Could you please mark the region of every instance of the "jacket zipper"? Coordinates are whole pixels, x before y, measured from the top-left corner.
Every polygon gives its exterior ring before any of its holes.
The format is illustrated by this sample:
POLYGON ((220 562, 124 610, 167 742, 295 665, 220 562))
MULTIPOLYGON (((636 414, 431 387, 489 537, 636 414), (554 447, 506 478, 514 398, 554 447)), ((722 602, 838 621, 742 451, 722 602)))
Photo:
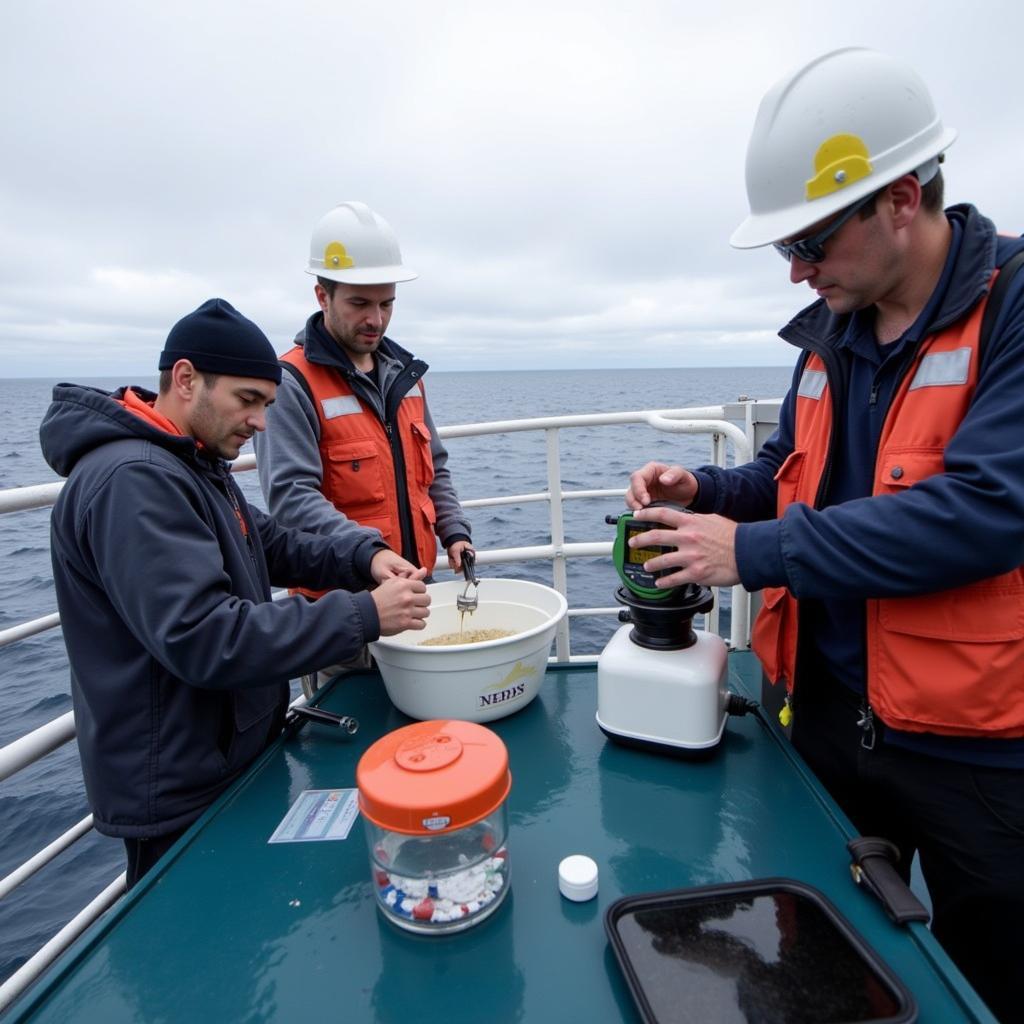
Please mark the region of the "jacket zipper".
MULTIPOLYGON (((817 510, 821 509, 829 488, 834 464, 834 454, 841 436, 842 418, 836 414, 837 405, 836 396, 841 395, 845 398, 848 392, 848 377, 846 364, 831 346, 819 344, 818 340, 802 333, 799 347, 818 356, 823 362, 832 399, 833 412, 825 464, 815 496, 813 507, 817 510)), ((792 691, 787 694, 778 718, 784 727, 791 724, 794 716, 793 695, 796 686, 794 678, 792 691)), ((866 713, 857 724, 863 727, 862 723, 865 719, 873 723, 873 714, 868 706, 866 713)), ((799 650, 800 625, 797 620, 797 645, 799 650)), ((794 416, 794 436, 796 422, 794 416)), ((872 731, 872 747, 874 742, 872 731)))
MULTIPOLYGON (((863 653, 864 704, 857 724, 863 731, 861 745, 864 750, 874 750, 877 736, 874 712, 870 702, 870 686, 867 655, 868 645, 867 603, 865 601, 865 613, 863 627, 862 649, 863 653)), ((879 439, 884 432, 894 399, 914 363, 923 344, 923 338, 915 343, 909 354, 904 356, 904 360, 890 393, 887 405, 883 412, 881 429, 879 439)), ((870 406, 876 406, 878 398, 879 385, 877 374, 873 379, 869 400, 870 406)), ((871 464, 873 469, 876 473, 879 454, 879 444, 876 440, 871 464)))
MULTIPOLYGON (((814 509, 820 509, 829 486, 834 458, 833 454, 836 447, 842 420, 835 414, 835 395, 840 393, 845 394, 847 381, 844 364, 836 356, 834 351, 828 346, 822 346, 814 339, 805 336, 799 346, 805 351, 817 354, 824 364, 830 391, 833 397, 833 413, 825 465, 814 500, 814 509)), ((795 711, 793 703, 793 695, 795 691, 795 669, 794 677, 779 714, 779 721, 785 727, 791 725, 795 711)), ((799 649, 800 626, 798 614, 797 627, 797 648, 799 649)), ((794 414, 794 443, 796 422, 794 414)))
POLYGON ((221 470, 226 491, 241 532, 245 540, 248 553, 256 575, 257 581, 261 578, 254 545, 251 534, 251 530, 242 510, 241 505, 234 490, 233 483, 229 475, 230 471, 221 466, 221 470))

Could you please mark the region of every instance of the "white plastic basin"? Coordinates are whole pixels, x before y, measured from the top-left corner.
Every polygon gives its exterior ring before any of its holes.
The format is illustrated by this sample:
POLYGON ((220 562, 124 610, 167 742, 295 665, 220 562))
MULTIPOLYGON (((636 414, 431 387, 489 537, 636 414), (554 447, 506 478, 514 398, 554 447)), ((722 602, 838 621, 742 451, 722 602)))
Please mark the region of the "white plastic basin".
POLYGON ((426 628, 379 639, 369 645, 381 673, 389 697, 398 709, 413 718, 424 720, 450 718, 484 723, 524 708, 538 693, 557 625, 567 613, 566 599, 552 588, 528 581, 484 578, 478 586, 478 610, 465 616, 464 630, 498 629, 514 631, 512 636, 480 643, 421 647, 423 640, 460 630, 455 598, 465 590, 464 580, 430 584, 431 606, 426 628))

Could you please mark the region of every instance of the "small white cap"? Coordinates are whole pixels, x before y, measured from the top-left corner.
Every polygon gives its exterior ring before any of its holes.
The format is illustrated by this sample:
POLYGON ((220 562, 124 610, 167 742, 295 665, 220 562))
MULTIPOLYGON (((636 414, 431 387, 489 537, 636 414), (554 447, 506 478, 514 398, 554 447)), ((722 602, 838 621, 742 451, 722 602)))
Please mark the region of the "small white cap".
POLYGON ((582 902, 592 899, 598 892, 598 867, 594 860, 584 855, 571 855, 561 861, 558 868, 559 888, 561 894, 569 900, 582 902))

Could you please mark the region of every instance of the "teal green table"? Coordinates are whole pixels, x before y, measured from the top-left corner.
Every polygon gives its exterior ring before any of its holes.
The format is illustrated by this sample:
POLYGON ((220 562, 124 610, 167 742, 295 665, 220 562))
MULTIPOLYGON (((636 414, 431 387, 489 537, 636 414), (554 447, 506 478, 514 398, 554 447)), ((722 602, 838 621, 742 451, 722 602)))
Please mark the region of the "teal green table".
MULTIPOLYGON (((11 1012, 10 1021, 79 1022, 364 1021, 459 1024, 633 1021, 639 1020, 606 939, 602 914, 622 895, 777 875, 798 879, 823 891, 915 994, 924 1023, 993 1020, 923 925, 893 926, 874 899, 851 882, 845 845, 850 825, 808 774, 774 725, 758 715, 731 719, 715 756, 691 763, 607 742, 595 723, 597 673, 591 666, 550 669, 536 701, 519 713, 491 724, 509 748, 513 782, 510 798, 511 895, 492 917, 465 932, 443 937, 412 936, 383 920, 375 907, 360 820, 345 841, 267 845, 269 837, 302 790, 353 787, 357 758, 379 736, 410 721, 391 707, 378 677, 369 674, 337 680, 322 698, 322 707, 357 717, 362 727, 351 741, 320 725, 295 726, 194 827, 144 881, 85 936, 11 1012), (587 904, 568 903, 557 891, 557 864, 571 853, 588 854, 600 865, 600 894, 587 904)), ((754 697, 760 685, 755 661, 747 654, 732 657, 732 687, 754 697)))

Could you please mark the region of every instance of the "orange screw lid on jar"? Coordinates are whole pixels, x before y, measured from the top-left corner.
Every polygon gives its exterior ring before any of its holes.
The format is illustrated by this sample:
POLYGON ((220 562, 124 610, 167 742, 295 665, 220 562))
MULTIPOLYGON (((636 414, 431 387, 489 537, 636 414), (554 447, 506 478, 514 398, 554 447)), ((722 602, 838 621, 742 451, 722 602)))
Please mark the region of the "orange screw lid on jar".
POLYGON ((360 812, 378 827, 401 833, 423 835, 460 828, 484 819, 502 804, 512 786, 507 751, 498 735, 478 724, 459 720, 435 720, 413 724, 391 732, 374 743, 361 757, 356 772, 360 812))

